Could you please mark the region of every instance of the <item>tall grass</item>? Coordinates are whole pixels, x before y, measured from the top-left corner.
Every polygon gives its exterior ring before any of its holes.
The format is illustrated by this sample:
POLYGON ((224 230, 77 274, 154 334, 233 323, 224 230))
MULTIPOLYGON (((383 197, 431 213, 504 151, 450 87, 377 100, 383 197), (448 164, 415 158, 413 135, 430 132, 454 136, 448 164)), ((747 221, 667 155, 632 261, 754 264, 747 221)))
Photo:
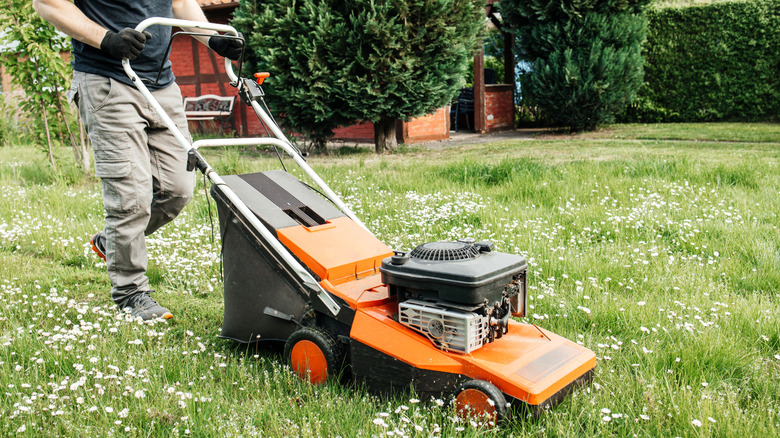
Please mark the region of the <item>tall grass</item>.
MULTIPOLYGON (((484 144, 444 150, 417 149, 385 156, 355 153, 309 161, 379 237, 396 249, 409 249, 425 241, 471 237, 494 240, 499 251, 521 253, 529 260, 530 315, 524 319, 592 348, 599 356, 594 381, 537 418, 516 417, 492 430, 457 421, 444 401, 419 400, 409 391, 382 397, 370 396, 359 383, 333 383, 318 389, 299 382, 280 362, 278 347, 244 348, 217 337, 223 319, 218 229, 212 243, 208 204, 200 178, 194 200, 176 221, 149 238, 150 276, 158 300, 175 311, 170 323, 143 324, 123 319, 110 302, 104 264, 91 254, 87 239, 103 223, 99 181, 89 177, 64 178, 48 172, 33 148, 0 147, 0 387, 1 435, 62 436, 526 436, 776 436, 780 427, 780 307, 777 292, 780 287, 780 143, 739 143, 573 138, 484 144)), ((279 168, 273 154, 233 150, 205 150, 207 160, 222 174, 279 168)))

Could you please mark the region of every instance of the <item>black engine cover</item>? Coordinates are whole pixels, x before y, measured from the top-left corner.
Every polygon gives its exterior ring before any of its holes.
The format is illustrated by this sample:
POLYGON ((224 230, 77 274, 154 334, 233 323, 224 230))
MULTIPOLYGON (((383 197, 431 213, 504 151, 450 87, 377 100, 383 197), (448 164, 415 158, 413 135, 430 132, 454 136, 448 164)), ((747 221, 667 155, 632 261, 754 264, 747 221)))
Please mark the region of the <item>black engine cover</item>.
POLYGON ((493 245, 486 242, 473 243, 466 241, 457 242, 435 242, 421 245, 410 253, 403 253, 384 259, 380 268, 383 283, 387 284, 391 294, 397 294, 400 302, 410 298, 436 301, 443 301, 470 306, 480 305, 487 298, 489 305, 501 299, 505 286, 515 280, 525 276, 527 265, 526 259, 518 255, 490 251, 493 245))

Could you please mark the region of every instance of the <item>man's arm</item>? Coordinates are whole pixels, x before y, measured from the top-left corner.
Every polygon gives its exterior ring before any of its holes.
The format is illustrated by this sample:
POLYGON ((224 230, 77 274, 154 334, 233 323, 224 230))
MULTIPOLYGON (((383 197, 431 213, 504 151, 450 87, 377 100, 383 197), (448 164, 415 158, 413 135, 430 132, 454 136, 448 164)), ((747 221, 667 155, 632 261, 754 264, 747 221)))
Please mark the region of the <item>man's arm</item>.
MULTIPOLYGON (((96 48, 100 48, 100 45, 108 30, 87 17, 69 0, 33 0, 33 7, 39 15, 58 29, 73 38, 96 48)), ((175 18, 193 21, 208 22, 196 0, 173 0, 173 14, 175 18)), ((188 29, 188 31, 200 32, 208 35, 216 33, 214 31, 194 29, 188 29)), ((208 44, 208 37, 199 37, 198 39, 205 44, 208 44)))
POLYGON ((87 17, 72 3, 68 0, 33 0, 33 6, 35 10, 41 17, 72 38, 96 48, 100 48, 101 43, 108 30, 87 17))
MULTIPOLYGON (((172 5, 172 9, 174 18, 192 21, 209 22, 196 0, 173 0, 172 5)), ((216 33, 216 31, 192 28, 187 28, 186 31, 202 33, 208 35, 212 35, 216 33)), ((196 37, 196 39, 205 44, 208 45, 209 36, 200 37, 196 37)))
POLYGON ((99 49, 111 56, 118 59, 128 58, 133 61, 143 49, 146 41, 152 35, 146 32, 142 33, 128 28, 115 32, 107 29, 90 19, 69 0, 33 0, 33 7, 40 16, 60 30, 74 39, 99 49))
MULTIPOLYGON (((203 33, 205 36, 196 36, 194 37, 220 55, 237 61, 240 56, 243 44, 234 39, 218 38, 212 38, 210 37, 218 32, 210 30, 189 28, 185 31, 203 33)), ((173 0, 172 7, 173 14, 175 18, 193 21, 209 22, 196 0, 173 0)))

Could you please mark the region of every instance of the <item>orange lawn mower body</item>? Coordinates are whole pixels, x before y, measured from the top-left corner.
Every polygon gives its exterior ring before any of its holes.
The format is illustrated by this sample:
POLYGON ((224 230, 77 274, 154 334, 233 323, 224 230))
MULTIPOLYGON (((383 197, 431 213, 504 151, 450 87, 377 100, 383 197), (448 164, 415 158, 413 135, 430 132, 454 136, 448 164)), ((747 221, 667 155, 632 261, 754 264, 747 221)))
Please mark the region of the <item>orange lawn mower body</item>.
POLYGON ((495 412, 495 405, 517 404, 539 410, 561 399, 571 388, 591 377, 596 355, 588 349, 534 325, 520 323, 508 318, 507 311, 519 317, 524 313, 526 263, 523 257, 493 251, 492 244, 464 239, 457 242, 437 242, 419 246, 424 250, 436 249, 442 261, 427 253, 428 260, 417 260, 417 252, 401 253, 391 249, 292 175, 279 170, 261 173, 225 176, 225 180, 292 255, 304 265, 341 308, 336 316, 326 310, 273 261, 273 255, 215 186, 211 194, 217 201, 223 238, 225 277, 225 313, 221 336, 245 343, 268 341, 285 342, 285 358, 297 374, 317 385, 341 373, 346 365, 352 376, 374 391, 384 392, 414 387, 419 396, 454 397, 459 410, 488 407, 493 416, 502 417, 506 412, 495 412), (483 276, 474 270, 494 269, 483 276), (469 330, 477 333, 470 339, 464 338, 469 330), (436 276, 442 269, 450 273, 436 276), (463 254, 450 254, 454 248, 463 254))

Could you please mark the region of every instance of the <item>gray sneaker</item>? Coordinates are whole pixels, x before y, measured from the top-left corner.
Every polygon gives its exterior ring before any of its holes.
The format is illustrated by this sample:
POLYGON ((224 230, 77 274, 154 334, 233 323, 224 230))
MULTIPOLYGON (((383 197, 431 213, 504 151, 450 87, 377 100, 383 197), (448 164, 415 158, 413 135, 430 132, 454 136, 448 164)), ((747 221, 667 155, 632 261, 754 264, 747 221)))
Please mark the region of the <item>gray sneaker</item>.
POLYGON ((116 302, 119 309, 127 312, 134 317, 139 317, 145 321, 156 319, 169 319, 173 317, 172 313, 166 308, 158 304, 150 295, 151 291, 144 291, 135 293, 116 302))

